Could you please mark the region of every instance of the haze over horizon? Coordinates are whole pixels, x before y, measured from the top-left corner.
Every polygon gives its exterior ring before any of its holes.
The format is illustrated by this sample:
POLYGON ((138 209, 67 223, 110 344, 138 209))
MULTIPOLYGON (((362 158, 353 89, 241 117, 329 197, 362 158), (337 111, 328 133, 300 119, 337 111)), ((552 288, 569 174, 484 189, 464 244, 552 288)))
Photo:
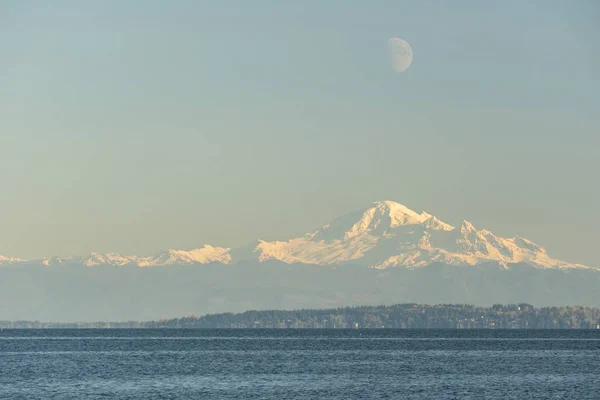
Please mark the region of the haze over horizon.
POLYGON ((600 268, 597 243, 600 238, 600 186, 595 184, 600 166, 597 150, 600 145, 598 54, 600 6, 592 1, 568 2, 460 2, 447 6, 435 2, 366 4, 341 1, 282 4, 275 2, 179 3, 178 7, 162 2, 80 2, 69 0, 51 6, 39 1, 7 1, 0 13, 0 255, 27 259, 106 252, 149 255, 168 248, 189 249, 208 244, 235 248, 257 239, 271 240, 297 237, 379 200, 393 200, 459 227, 464 219, 504 237, 523 236, 545 247, 554 258, 600 268), (401 38, 412 46, 413 63, 399 74, 393 67, 387 49, 389 38, 401 38))

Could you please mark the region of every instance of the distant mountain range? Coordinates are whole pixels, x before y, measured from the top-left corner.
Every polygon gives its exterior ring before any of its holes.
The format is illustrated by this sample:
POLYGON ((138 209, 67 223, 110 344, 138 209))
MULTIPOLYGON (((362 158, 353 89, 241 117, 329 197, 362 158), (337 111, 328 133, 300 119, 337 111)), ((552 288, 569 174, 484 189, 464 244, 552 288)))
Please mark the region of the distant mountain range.
POLYGON ((321 265, 342 265, 360 263, 367 267, 380 269, 393 268, 417 268, 439 263, 463 267, 492 264, 509 269, 511 264, 523 263, 540 269, 594 269, 589 267, 550 258, 545 249, 531 241, 522 237, 502 238, 489 231, 476 229, 472 223, 464 221, 458 229, 425 212, 418 213, 398 203, 391 201, 379 201, 364 209, 338 218, 319 229, 304 236, 284 241, 258 241, 253 245, 235 249, 207 245, 191 250, 168 250, 153 256, 122 255, 115 253, 92 253, 88 256, 64 258, 53 257, 36 260, 25 260, 0 256, 0 264, 31 264, 54 265, 67 263, 84 265, 89 267, 101 265, 151 267, 161 266, 218 263, 227 264, 251 261, 277 260, 288 264, 297 263, 321 265))
POLYGON ((207 314, 250 310, 316 308, 403 303, 491 305, 497 303, 528 303, 542 306, 557 305, 600 306, 600 269, 553 259, 542 247, 522 237, 504 238, 476 228, 465 220, 460 227, 454 227, 425 212, 418 213, 392 201, 380 201, 360 211, 346 215, 302 237, 281 241, 259 241, 240 248, 215 247, 208 245, 192 250, 168 250, 153 256, 128 256, 112 253, 65 258, 52 257, 35 260, 0 257, 0 320, 99 321, 154 320, 192 313, 207 314))

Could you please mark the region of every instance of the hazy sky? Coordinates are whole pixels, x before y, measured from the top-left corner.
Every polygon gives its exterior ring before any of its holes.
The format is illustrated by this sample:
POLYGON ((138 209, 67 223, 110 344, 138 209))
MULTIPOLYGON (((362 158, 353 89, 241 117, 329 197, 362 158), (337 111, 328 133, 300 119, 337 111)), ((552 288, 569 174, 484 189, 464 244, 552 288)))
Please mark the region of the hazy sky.
POLYGON ((114 251, 130 254, 150 254, 166 248, 191 248, 207 244, 235 246, 257 239, 285 239, 317 228, 333 218, 369 205, 374 200, 391 199, 458 225, 464 218, 499 235, 527 237, 548 248, 553 257, 600 267, 597 245, 600 239, 600 99, 600 27, 600 4, 596 1, 355 1, 53 1, 4 0, 0 4, 0 254, 23 258, 114 251), (387 48, 389 37, 399 37, 411 44, 415 60, 403 74, 393 71, 387 48))

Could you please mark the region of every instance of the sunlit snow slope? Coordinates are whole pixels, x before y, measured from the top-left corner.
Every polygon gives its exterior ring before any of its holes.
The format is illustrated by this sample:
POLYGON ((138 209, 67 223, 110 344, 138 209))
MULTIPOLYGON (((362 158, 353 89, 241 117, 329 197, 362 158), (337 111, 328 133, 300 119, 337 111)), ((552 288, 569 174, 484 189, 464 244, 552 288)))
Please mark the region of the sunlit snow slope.
POLYGON ((341 217, 320 229, 303 237, 292 239, 288 241, 260 242, 256 249, 260 260, 276 259, 288 263, 298 262, 323 265, 361 262, 375 268, 403 267, 408 268, 422 267, 435 263, 463 266, 494 263, 505 267, 513 263, 523 263, 540 268, 589 268, 582 265, 564 262, 549 257, 546 250, 529 240, 519 237, 507 238, 499 237, 486 230, 478 230, 469 221, 464 221, 460 227, 454 227, 425 212, 418 213, 398 203, 390 201, 379 201, 364 210, 341 217))
POLYGON ((59 258, 55 257, 29 261, 0 256, 0 264, 39 263, 46 265, 69 264, 80 264, 90 267, 102 265, 152 267, 174 265, 203 264, 214 263, 229 264, 252 260, 257 261, 277 260, 286 263, 298 263, 322 265, 356 264, 382 269, 395 267, 406 268, 424 267, 433 264, 445 264, 462 267, 493 264, 509 269, 511 264, 523 263, 536 268, 553 269, 597 269, 552 259, 543 248, 529 240, 519 237, 505 238, 497 236, 486 230, 478 230, 469 221, 464 221, 460 227, 454 227, 425 212, 418 213, 394 201, 379 201, 365 209, 339 218, 318 230, 301 237, 285 241, 258 241, 256 246, 233 249, 208 245, 190 250, 168 250, 153 256, 124 256, 114 253, 92 253, 86 257, 59 258))

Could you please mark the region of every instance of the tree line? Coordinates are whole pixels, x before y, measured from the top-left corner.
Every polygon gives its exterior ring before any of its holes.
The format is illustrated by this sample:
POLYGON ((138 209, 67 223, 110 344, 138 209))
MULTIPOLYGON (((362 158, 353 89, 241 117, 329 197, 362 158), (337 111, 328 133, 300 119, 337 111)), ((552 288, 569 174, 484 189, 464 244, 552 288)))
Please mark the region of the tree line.
POLYGON ((365 306, 324 309, 246 311, 242 313, 225 313, 200 316, 191 315, 186 317, 143 322, 134 321, 126 322, 59 323, 45 323, 33 321, 0 321, 0 328, 203 328, 207 329, 226 328, 304 328, 321 329, 393 328, 410 329, 437 328, 466 329, 600 329, 600 309, 580 306, 546 307, 537 308, 529 304, 522 303, 505 305, 498 304, 488 307, 458 304, 425 305, 417 304, 399 304, 388 306, 365 306))

